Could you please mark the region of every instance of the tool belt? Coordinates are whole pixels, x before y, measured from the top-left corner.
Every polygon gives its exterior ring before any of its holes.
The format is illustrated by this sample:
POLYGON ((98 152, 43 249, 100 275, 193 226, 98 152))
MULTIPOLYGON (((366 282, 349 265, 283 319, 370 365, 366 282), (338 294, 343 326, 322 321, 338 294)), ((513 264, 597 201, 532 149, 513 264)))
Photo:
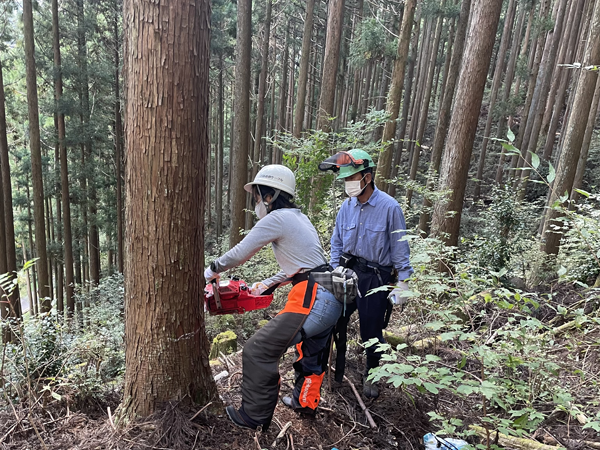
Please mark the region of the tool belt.
MULTIPOLYGON (((309 280, 309 277, 312 277, 316 282, 320 284, 321 283, 315 280, 314 274, 319 273, 325 273, 330 270, 331 270, 331 266, 328 264, 323 264, 312 269, 297 273, 291 277, 284 280, 287 282, 291 281, 292 285, 294 286, 300 282, 309 280)), ((276 283, 263 292, 261 295, 269 295, 273 293, 282 283, 276 283)))
POLYGON ((394 270, 394 266, 384 266, 367 260, 361 257, 359 257, 346 253, 342 253, 340 260, 340 265, 351 269, 355 269, 359 270, 363 272, 374 272, 379 279, 381 285, 384 285, 381 275, 382 272, 386 274, 391 274, 394 270))
POLYGON ((330 270, 318 273, 311 273, 316 282, 334 295, 337 300, 345 305, 354 302, 359 293, 358 288, 358 278, 356 273, 352 270, 341 266, 332 271, 330 270))
MULTIPOLYGON (((318 284, 333 294, 337 300, 344 304, 349 304, 354 302, 359 293, 358 288, 358 277, 352 270, 341 267, 334 270, 328 263, 303 272, 300 272, 291 277, 292 286, 300 282, 305 281, 311 278, 318 284)), ((270 295, 282 283, 277 283, 261 294, 263 295, 270 295)))

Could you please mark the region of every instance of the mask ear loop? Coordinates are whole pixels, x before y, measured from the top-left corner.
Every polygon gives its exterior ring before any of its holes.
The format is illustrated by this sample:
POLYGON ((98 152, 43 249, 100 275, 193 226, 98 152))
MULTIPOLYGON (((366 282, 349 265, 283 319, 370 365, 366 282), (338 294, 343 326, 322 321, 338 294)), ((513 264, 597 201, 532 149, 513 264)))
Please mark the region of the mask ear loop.
POLYGON ((260 197, 260 201, 261 201, 266 204, 265 205, 267 209, 267 213, 269 212, 268 207, 272 205, 272 204, 278 197, 281 191, 280 189, 275 189, 275 193, 270 202, 265 202, 259 187, 257 184, 256 187, 260 197))

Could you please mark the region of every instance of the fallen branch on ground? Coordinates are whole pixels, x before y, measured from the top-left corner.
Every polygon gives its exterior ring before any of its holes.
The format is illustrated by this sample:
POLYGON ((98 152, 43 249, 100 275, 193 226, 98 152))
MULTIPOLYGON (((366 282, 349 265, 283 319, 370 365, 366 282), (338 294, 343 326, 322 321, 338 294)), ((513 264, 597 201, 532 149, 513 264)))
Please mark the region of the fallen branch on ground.
POLYGON ((370 412, 362 400, 359 394, 354 385, 349 379, 346 375, 344 378, 349 384, 357 399, 359 404, 364 412, 370 425, 371 425, 371 428, 377 428, 377 427, 370 413, 370 412))

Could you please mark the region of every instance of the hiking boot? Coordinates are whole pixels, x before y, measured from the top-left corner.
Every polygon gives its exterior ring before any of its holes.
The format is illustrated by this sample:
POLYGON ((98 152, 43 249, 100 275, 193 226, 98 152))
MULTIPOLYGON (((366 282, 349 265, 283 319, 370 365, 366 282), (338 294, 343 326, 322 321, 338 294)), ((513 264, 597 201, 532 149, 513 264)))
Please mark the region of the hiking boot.
POLYGON ((368 380, 369 373, 370 369, 368 367, 363 376, 363 395, 367 398, 377 399, 379 395, 379 391, 377 385, 372 380, 368 380))
POLYGON ((378 388, 372 381, 368 380, 365 379, 363 386, 363 394, 366 398, 370 398, 374 399, 378 398, 379 394, 379 392, 378 388))
POLYGON ((287 395, 281 399, 283 404, 288 407, 292 409, 296 412, 311 416, 314 416, 317 411, 307 407, 303 407, 295 400, 293 396, 287 395))
POLYGON ((237 410, 232 406, 226 406, 226 412, 230 420, 237 426, 241 428, 245 428, 255 430, 262 426, 262 431, 265 432, 269 428, 270 422, 262 424, 254 420, 247 415, 241 408, 237 410))

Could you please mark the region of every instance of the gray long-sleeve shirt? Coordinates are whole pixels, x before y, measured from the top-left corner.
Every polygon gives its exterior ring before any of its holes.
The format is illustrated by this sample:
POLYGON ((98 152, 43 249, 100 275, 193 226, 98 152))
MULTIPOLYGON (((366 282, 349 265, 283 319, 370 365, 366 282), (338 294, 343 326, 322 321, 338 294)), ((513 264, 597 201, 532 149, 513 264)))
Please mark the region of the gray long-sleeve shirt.
POLYGON ((240 265, 247 261, 263 247, 271 242, 275 257, 282 270, 274 276, 263 281, 269 287, 286 279, 303 270, 311 269, 327 263, 316 230, 309 220, 299 209, 289 208, 284 208, 273 211, 257 222, 247 236, 237 245, 215 261, 216 272, 221 272, 240 265))

